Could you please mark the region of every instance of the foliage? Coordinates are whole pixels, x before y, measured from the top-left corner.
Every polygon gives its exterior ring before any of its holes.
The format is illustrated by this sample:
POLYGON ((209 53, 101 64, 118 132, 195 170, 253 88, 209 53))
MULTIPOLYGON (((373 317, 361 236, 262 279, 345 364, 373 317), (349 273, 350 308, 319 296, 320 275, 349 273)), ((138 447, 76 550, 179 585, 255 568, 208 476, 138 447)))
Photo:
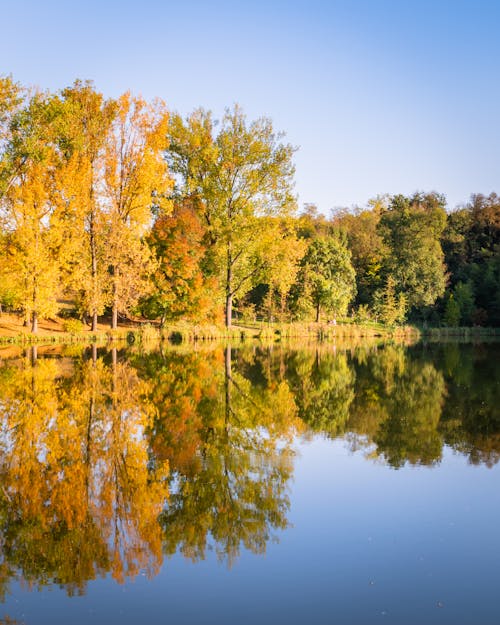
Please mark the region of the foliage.
POLYGON ((302 311, 306 305, 312 308, 316 311, 316 321, 319 322, 322 309, 335 316, 345 315, 349 304, 353 299, 355 292, 355 273, 351 263, 351 256, 345 244, 339 239, 335 237, 314 239, 310 244, 302 260, 295 289, 296 307, 297 311, 302 311))
POLYGON ((445 201, 443 197, 435 193, 424 194, 418 193, 411 197, 399 195, 392 197, 387 209, 382 212, 378 228, 389 253, 384 262, 384 271, 386 276, 390 275, 394 280, 394 287, 397 294, 401 293, 405 296, 407 305, 409 310, 431 305, 444 293, 446 281, 446 271, 443 254, 440 243, 440 238, 446 224, 445 201))
POLYGON ((374 312, 381 321, 391 326, 395 324, 404 322, 407 310, 406 297, 404 293, 396 294, 396 287, 395 280, 392 276, 388 276, 385 287, 376 291, 373 296, 374 302, 374 312))
POLYGON ((77 333, 81 332, 85 329, 85 325, 78 319, 70 318, 63 321, 63 328, 65 332, 73 333, 77 333))
POLYGON ((148 279, 153 270, 149 249, 142 238, 151 221, 153 208, 160 213, 167 213, 171 208, 166 198, 172 185, 163 153, 167 146, 166 138, 168 117, 164 104, 160 102, 149 105, 141 99, 127 93, 118 98, 115 115, 111 124, 104 148, 104 193, 106 200, 105 230, 107 242, 105 250, 105 259, 110 277, 110 302, 112 309, 112 328, 116 328, 118 312, 126 314, 148 288, 148 279))
POLYGON ((500 326, 500 198, 495 194, 473 194, 468 203, 446 215, 444 197, 435 192, 375 197, 363 207, 335 210, 329 218, 307 203, 297 217, 293 191, 293 149, 264 117, 249 123, 239 106, 227 110, 219 124, 208 110, 198 109, 186 119, 168 112, 163 101, 147 101, 128 92, 108 101, 90 82, 79 81, 55 94, 26 89, 7 76, 0 78, 0 306, 23 314, 26 326, 36 333, 39 318, 53 318, 63 299, 96 331, 98 315, 109 314, 112 328, 117 328, 118 318, 140 313, 152 320, 201 323, 231 323, 233 304, 239 314, 251 312, 250 318, 284 321, 320 319, 323 311, 333 318, 357 308, 359 321, 374 316, 391 326, 406 319, 426 325, 500 326))
POLYGON ((500 325, 500 198, 493 192, 488 196, 477 194, 472 196, 470 202, 459 210, 450 213, 446 228, 443 234, 443 246, 446 262, 450 272, 450 288, 461 307, 461 321, 463 325, 483 324, 500 325))
POLYGON ((353 211, 337 211, 333 216, 333 224, 346 234, 350 251, 352 255, 352 262, 356 275, 357 294, 355 304, 360 305, 362 304, 372 306, 374 294, 378 289, 383 288, 383 279, 382 270, 388 251, 380 233, 379 224, 382 210, 385 204, 380 200, 370 200, 368 209, 353 211))
POLYGON ((156 220, 147 240, 156 258, 156 268, 152 275, 153 287, 151 295, 140 306, 148 318, 161 318, 162 325, 166 320, 184 317, 201 321, 212 318, 217 315, 217 309, 213 304, 218 303, 213 296, 214 279, 206 278, 202 269, 202 262, 206 253, 206 244, 204 240, 206 232, 195 209, 188 200, 176 202, 172 215, 160 214, 156 220))
POLYGON ((17 172, 4 192, 0 206, 4 235, 2 239, 4 262, 0 269, 4 289, 10 294, 12 304, 22 310, 31 324, 32 333, 37 331, 38 318, 50 316, 56 312, 56 300, 54 296, 59 290, 59 251, 62 241, 57 169, 58 157, 52 142, 54 113, 53 99, 42 94, 36 94, 11 118, 11 132, 4 156, 11 170, 17 172))
POLYGON ((200 108, 185 121, 178 115, 171 116, 169 137, 170 143, 167 158, 172 171, 179 176, 178 194, 193 201, 207 230, 206 239, 209 246, 209 266, 224 291, 226 325, 231 326, 233 298, 240 298, 261 280, 269 270, 277 233, 266 218, 287 216, 294 209, 294 201, 290 191, 294 169, 291 161, 293 148, 280 142, 281 136, 275 133, 270 120, 262 118, 248 124, 240 108, 236 106, 231 110, 227 109, 216 135, 212 115, 200 108))

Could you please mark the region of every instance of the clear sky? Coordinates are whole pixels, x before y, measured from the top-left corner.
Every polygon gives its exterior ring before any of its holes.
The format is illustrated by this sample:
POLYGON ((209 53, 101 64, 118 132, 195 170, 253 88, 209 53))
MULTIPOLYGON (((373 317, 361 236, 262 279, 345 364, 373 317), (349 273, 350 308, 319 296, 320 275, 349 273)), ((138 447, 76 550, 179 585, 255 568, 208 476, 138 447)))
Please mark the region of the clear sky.
POLYGON ((250 118, 267 115, 298 149, 296 157, 296 188, 300 203, 313 202, 326 214, 331 207, 361 205, 377 194, 435 190, 446 194, 450 208, 466 201, 472 192, 500 191, 500 0, 253 0, 245 2, 218 0, 0 0, 0 74, 11 74, 21 83, 56 90, 71 84, 75 78, 91 79, 106 96, 115 96, 128 89, 149 98, 160 95, 172 109, 184 114, 199 106, 212 109, 218 117, 226 107, 238 101, 250 118))

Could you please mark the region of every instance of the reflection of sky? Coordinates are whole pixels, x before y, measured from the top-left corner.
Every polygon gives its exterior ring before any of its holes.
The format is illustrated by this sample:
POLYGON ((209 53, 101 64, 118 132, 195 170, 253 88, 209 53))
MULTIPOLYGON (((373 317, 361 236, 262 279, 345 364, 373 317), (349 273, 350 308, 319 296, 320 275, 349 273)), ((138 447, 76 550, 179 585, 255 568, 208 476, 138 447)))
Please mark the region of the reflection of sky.
POLYGON ((24 614, 25 623, 75 624, 119 622, 123 625, 136 622, 188 624, 292 624, 368 623, 473 625, 498 622, 498 604, 500 537, 499 467, 474 466, 445 447, 441 464, 431 467, 406 467, 396 470, 364 458, 363 452, 350 453, 345 442, 314 437, 311 441, 298 444, 289 518, 292 527, 279 535, 279 543, 269 543, 264 557, 243 552, 231 570, 217 563, 215 554, 209 554, 206 561, 194 564, 178 556, 166 561, 160 574, 150 581, 142 576, 120 587, 111 580, 89 584, 85 597, 66 599, 63 591, 24 593, 17 586, 5 609, 13 618, 24 614))
POLYGON ((498 122, 500 39, 498 35, 500 4, 497 0, 422 0, 410 2, 399 0, 259 0, 248 2, 189 0, 183 2, 168 0, 93 0, 66 2, 59 0, 9 0, 2 2, 1 73, 12 72, 19 81, 53 89, 63 88, 76 78, 91 79, 109 96, 130 89, 147 97, 160 96, 183 114, 201 105, 217 113, 238 100, 252 118, 268 114, 300 150, 297 156, 297 188, 301 202, 316 202, 325 213, 333 206, 363 203, 376 194, 434 189, 447 194, 451 207, 466 200, 471 192, 489 193, 497 186, 500 155, 500 126, 498 122))

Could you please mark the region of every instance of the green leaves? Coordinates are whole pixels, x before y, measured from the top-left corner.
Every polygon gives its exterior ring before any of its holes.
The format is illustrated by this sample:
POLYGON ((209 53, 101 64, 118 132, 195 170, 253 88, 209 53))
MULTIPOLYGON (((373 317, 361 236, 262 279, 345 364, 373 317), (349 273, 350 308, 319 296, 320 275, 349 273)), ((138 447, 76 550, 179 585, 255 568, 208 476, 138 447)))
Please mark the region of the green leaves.
POLYGON ((355 273, 351 263, 351 255, 345 244, 339 238, 333 237, 317 238, 311 243, 302 261, 302 267, 299 273, 295 295, 297 302, 298 312, 307 303, 316 310, 316 321, 319 321, 322 308, 337 316, 345 315, 349 304, 352 300, 356 292, 355 273))
POLYGON ((269 246, 273 243, 269 238, 269 223, 263 217, 285 217, 293 212, 295 205, 291 190, 294 168, 292 161, 294 147, 280 142, 281 136, 275 133, 270 120, 262 118, 248 124, 241 108, 236 105, 232 110, 227 109, 216 134, 212 114, 201 109, 194 112, 184 123, 178 115, 171 119, 169 129, 170 146, 166 156, 172 170, 178 177, 175 194, 196 201, 202 222, 207 228, 206 239, 214 273, 217 277, 226 297, 226 324, 231 325, 232 298, 242 296, 258 283, 264 269, 269 270, 271 257, 277 258, 269 246))

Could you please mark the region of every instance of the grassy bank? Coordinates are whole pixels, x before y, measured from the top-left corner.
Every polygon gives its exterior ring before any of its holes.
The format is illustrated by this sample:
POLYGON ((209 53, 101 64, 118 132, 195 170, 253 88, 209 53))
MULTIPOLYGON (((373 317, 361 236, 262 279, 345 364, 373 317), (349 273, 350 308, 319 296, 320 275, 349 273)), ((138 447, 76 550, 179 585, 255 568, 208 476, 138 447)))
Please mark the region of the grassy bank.
POLYGON ((111 330, 103 323, 98 325, 98 332, 91 332, 82 324, 68 324, 66 320, 57 318, 41 322, 37 335, 29 332, 16 315, 0 315, 0 344, 20 344, 24 345, 56 343, 102 343, 115 341, 142 342, 153 340, 168 340, 174 343, 204 341, 231 340, 262 340, 271 341, 294 339, 317 341, 327 341, 341 339, 385 338, 418 339, 420 331, 410 326, 393 328, 373 323, 358 324, 352 323, 340 323, 336 325, 316 323, 289 323, 285 324, 260 322, 250 323, 240 322, 227 329, 223 326, 186 323, 169 324, 161 328, 157 325, 146 323, 131 323, 122 325, 116 330, 111 330))
POLYGON ((494 337, 500 337, 500 328, 465 327, 453 328, 418 328, 414 326, 401 326, 393 327, 374 322, 354 323, 349 320, 335 325, 325 323, 305 322, 285 323, 247 322, 241 321, 228 328, 219 325, 197 324, 185 322, 165 325, 162 329, 156 324, 146 322, 121 324, 117 330, 111 330, 104 319, 95 333, 79 322, 70 324, 66 319, 57 318, 40 322, 38 334, 33 334, 22 324, 22 320, 15 315, 2 314, 0 318, 0 344, 32 345, 36 344, 106 343, 116 341, 134 343, 163 340, 172 343, 227 340, 236 341, 282 341, 298 339, 304 341, 354 341, 368 339, 386 340, 391 339, 414 342, 422 338, 429 340, 458 339, 465 340, 479 340, 494 337))

